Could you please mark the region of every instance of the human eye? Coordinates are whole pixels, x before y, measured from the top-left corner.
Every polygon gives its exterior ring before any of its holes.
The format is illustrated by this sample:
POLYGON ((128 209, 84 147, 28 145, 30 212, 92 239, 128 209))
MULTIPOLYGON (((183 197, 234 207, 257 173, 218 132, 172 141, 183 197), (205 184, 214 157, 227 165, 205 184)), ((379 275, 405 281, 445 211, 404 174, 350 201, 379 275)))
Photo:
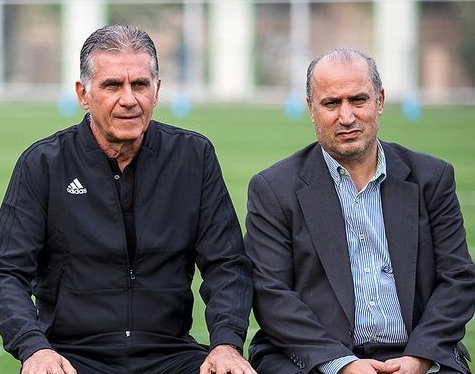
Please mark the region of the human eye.
POLYGON ((120 86, 120 82, 115 80, 105 80, 101 85, 102 88, 105 89, 113 90, 119 88, 120 86))
POLYGON ((133 81, 133 86, 137 89, 144 89, 150 87, 150 81, 145 79, 143 80, 138 80, 134 82, 133 81))
POLYGON ((339 104, 340 101, 336 99, 325 99, 327 100, 323 100, 321 103, 322 106, 328 109, 332 109, 336 108, 339 104))
POLYGON ((357 96, 351 99, 351 103, 358 106, 358 105, 362 105, 366 103, 368 100, 368 98, 369 97, 361 95, 363 96, 357 96))

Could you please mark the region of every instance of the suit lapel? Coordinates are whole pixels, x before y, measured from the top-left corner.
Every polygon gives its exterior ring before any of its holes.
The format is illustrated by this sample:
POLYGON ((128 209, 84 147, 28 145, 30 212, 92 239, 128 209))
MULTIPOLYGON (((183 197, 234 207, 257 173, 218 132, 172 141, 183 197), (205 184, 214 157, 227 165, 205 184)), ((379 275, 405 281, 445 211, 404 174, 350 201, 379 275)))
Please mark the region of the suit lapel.
POLYGON ((409 332, 412 331, 412 320, 415 292, 418 240, 418 218, 419 202, 418 189, 416 185, 405 180, 411 171, 390 148, 383 143, 387 164, 387 177, 381 186, 381 194, 386 235, 400 304, 403 318, 409 332))
MULTIPOLYGON (((297 196, 315 248, 318 254, 330 283, 351 325, 354 326, 354 292, 344 223, 338 197, 334 187, 333 181, 324 163, 321 148, 317 145, 302 169, 301 176, 307 186, 297 191, 297 196)), ((316 273, 316 277, 324 276, 316 273)))

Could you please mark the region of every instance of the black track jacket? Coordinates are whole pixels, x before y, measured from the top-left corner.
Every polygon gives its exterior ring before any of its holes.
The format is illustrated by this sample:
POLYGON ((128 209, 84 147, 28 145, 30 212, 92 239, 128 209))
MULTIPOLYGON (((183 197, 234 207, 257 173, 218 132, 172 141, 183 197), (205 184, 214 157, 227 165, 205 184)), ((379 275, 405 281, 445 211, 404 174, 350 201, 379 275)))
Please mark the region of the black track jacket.
POLYGON ((134 260, 128 258, 126 240, 120 205, 107 157, 98 146, 91 132, 87 114, 82 122, 35 143, 22 154, 16 165, 0 211, 0 331, 6 350, 22 361, 41 348, 75 347, 106 346, 121 337, 140 343, 154 342, 179 347, 196 343, 188 333, 192 324, 193 293, 190 287, 196 263, 204 280, 199 291, 206 304, 206 320, 210 334, 210 347, 223 343, 229 343, 241 347, 245 339, 252 296, 252 287, 250 263, 244 253, 240 227, 223 179, 213 146, 206 138, 196 133, 151 121, 137 163, 135 186, 135 215, 137 248, 134 260), (35 296, 36 306, 31 302, 31 293, 35 296))

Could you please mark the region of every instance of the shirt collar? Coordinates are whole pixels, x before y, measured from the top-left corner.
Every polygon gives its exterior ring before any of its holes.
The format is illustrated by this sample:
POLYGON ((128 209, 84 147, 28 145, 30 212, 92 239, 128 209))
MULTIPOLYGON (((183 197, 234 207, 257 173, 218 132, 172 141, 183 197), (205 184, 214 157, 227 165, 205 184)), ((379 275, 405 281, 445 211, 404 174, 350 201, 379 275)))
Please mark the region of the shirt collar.
MULTIPOLYGON (((336 184, 340 184, 341 180, 344 176, 349 176, 348 171, 342 166, 322 147, 322 151, 325 162, 332 177, 336 184)), ((377 146, 378 144, 376 172, 371 179, 370 182, 376 181, 379 185, 386 177, 386 163, 384 151, 382 146, 378 139, 377 146)))

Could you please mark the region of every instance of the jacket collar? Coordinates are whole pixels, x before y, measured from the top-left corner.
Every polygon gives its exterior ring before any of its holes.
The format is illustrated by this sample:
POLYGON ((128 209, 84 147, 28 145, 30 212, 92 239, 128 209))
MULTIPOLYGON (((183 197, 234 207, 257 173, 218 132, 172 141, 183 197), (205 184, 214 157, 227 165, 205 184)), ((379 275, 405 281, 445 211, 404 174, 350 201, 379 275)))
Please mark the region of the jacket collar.
POLYGON ((409 333, 413 330, 412 319, 415 296, 419 226, 419 189, 417 185, 409 180, 411 169, 403 160, 390 143, 382 143, 387 159, 387 168, 388 174, 386 179, 381 186, 381 195, 386 235, 391 259, 403 318, 409 333))
POLYGON ((323 159, 322 150, 318 142, 309 154, 301 170, 300 177, 307 185, 297 191, 297 197, 315 247, 330 283, 344 311, 351 326, 354 326, 354 297, 353 284, 344 223, 338 197, 334 187, 334 183, 323 159))

